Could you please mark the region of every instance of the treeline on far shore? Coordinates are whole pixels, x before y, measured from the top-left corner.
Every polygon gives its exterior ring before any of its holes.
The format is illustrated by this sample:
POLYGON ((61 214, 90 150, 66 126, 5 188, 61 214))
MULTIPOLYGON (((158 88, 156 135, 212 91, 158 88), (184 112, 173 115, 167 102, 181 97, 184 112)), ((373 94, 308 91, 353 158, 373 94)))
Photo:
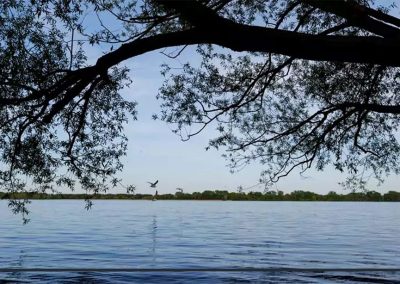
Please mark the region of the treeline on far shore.
MULTIPOLYGON (((221 200, 244 201, 383 201, 400 202, 400 192, 392 191, 382 194, 376 191, 360 192, 351 192, 347 194, 339 194, 332 191, 325 195, 312 192, 299 190, 289 193, 285 193, 281 191, 255 192, 232 192, 217 190, 208 190, 201 192, 196 192, 190 193, 178 192, 174 194, 159 194, 156 196, 157 200, 221 200)), ((93 194, 89 195, 85 194, 61 193, 53 194, 30 192, 18 193, 8 193, 0 192, 0 199, 96 199, 139 200, 150 200, 155 197, 150 194, 93 194)))

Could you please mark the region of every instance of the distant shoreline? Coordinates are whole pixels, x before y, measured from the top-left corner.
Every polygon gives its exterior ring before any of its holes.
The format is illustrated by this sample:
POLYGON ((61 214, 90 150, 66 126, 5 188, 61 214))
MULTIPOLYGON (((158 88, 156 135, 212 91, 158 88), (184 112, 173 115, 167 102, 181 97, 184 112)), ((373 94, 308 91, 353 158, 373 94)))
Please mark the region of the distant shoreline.
MULTIPOLYGON (((347 194, 338 194, 332 191, 325 195, 315 193, 308 191, 294 191, 286 194, 281 191, 257 192, 232 192, 216 190, 215 191, 207 190, 202 192, 184 193, 179 192, 174 194, 161 194, 157 195, 157 200, 184 200, 207 201, 297 201, 333 201, 344 202, 348 201, 355 202, 400 202, 400 192, 392 191, 382 194, 376 191, 362 192, 351 192, 347 194)), ((153 194, 83 194, 61 193, 52 194, 32 192, 14 193, 10 193, 0 192, 0 199, 19 199, 42 200, 85 200, 89 199, 94 200, 152 200, 153 194)))

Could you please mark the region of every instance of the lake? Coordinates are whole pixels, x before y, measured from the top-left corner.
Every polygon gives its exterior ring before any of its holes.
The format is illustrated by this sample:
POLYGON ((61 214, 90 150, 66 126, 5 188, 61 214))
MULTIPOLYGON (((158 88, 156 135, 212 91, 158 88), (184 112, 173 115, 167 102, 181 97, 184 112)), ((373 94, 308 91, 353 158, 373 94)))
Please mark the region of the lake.
MULTIPOLYGON (((13 216, 4 199, 0 204, 0 268, 277 268, 281 267, 306 268, 400 268, 400 203, 334 202, 273 202, 195 201, 163 201, 97 200, 89 211, 84 210, 84 202, 80 200, 35 200, 29 205, 31 222, 23 226, 21 216, 13 216)), ((263 272, 132 272, 128 273, 118 272, 109 273, 89 272, 18 272, 0 273, 0 283, 127 283, 356 283, 400 283, 400 272, 294 272, 263 272)))

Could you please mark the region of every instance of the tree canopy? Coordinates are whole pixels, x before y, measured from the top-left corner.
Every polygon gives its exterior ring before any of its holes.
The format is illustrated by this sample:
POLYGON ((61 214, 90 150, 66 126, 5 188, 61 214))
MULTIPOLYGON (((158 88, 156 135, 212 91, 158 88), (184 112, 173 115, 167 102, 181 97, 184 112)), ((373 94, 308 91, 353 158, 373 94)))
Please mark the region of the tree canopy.
POLYGON ((127 141, 122 128, 128 119, 136 116, 136 102, 121 97, 120 90, 131 83, 125 64, 127 60, 161 48, 179 47, 179 51, 166 56, 177 57, 188 46, 193 46, 201 58, 201 63, 188 62, 180 71, 164 66, 161 71, 165 78, 158 95, 162 108, 159 118, 173 125, 184 140, 196 135, 209 125, 217 128, 219 135, 210 141, 210 147, 223 148, 232 167, 237 168, 254 161, 266 165, 261 178, 267 184, 275 182, 296 168, 305 170, 313 166, 321 170, 331 163, 337 170, 349 173, 348 186, 363 186, 367 177, 372 175, 380 180, 390 173, 399 173, 400 146, 398 142, 400 71, 400 19, 395 5, 371 0, 343 0, 325 1, 303 0, 186 0, 4 0, 0 5, 0 189, 15 192, 34 189, 43 192, 61 186, 73 189, 77 182, 88 192, 100 192, 119 182, 114 176, 122 167, 120 159, 126 152, 127 141), (91 44, 107 51, 94 62, 88 61, 88 48, 91 44))

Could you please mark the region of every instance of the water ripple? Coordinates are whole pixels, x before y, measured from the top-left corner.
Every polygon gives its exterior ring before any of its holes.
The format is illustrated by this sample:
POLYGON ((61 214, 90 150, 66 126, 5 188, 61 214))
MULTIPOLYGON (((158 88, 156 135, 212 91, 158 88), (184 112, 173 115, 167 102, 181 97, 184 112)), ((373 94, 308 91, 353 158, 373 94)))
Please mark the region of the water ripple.
MULTIPOLYGON (((291 267, 316 268, 343 267, 352 268, 375 267, 400 267, 400 203, 350 203, 310 202, 248 202, 142 201, 96 201, 92 210, 86 211, 82 201, 58 201, 34 201, 31 207, 32 213, 31 222, 23 226, 19 217, 11 214, 5 201, 0 201, 0 267, 22 268, 26 267, 81 268, 87 267, 110 268, 128 267, 145 268, 230 267, 291 267)), ((281 272, 271 273, 158 273, 0 273, 0 283, 144 283, 183 283, 188 282, 205 283, 399 283, 400 273, 285 273, 281 272)))

